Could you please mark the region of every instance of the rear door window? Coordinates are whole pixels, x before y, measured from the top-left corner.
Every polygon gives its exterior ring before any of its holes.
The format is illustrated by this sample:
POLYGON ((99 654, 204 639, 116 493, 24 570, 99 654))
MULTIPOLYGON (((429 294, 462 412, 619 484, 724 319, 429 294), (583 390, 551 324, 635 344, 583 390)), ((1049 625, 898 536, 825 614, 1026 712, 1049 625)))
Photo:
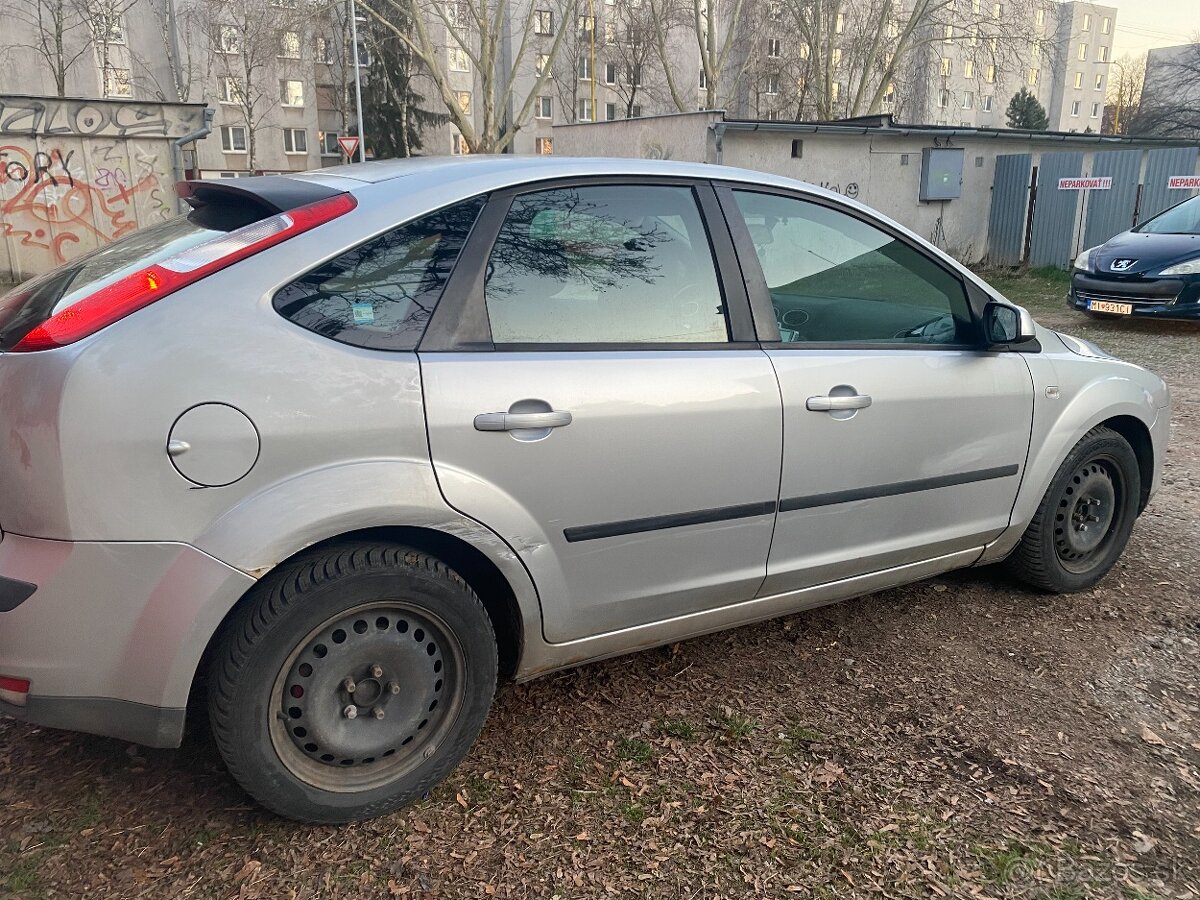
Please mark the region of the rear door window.
POLYGON ((559 188, 516 196, 490 255, 484 297, 495 344, 697 343, 726 342, 729 338, 724 303, 709 240, 692 188, 647 184, 559 188))
POLYGON ((439 299, 463 245, 483 205, 482 196, 447 207, 378 236, 325 263, 276 292, 273 305, 284 317, 310 331, 340 342, 373 349, 412 350, 416 346, 439 299))

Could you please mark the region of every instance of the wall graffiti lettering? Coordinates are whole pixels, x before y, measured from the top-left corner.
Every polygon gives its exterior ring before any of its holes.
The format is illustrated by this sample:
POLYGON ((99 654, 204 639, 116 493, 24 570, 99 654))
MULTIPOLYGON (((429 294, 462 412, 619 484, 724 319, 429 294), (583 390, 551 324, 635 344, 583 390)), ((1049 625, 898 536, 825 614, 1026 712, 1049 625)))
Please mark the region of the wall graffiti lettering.
POLYGON ((195 104, 172 104, 64 98, 31 97, 0 95, 0 135, 51 136, 98 136, 117 137, 152 136, 176 138, 198 129, 203 121, 203 107, 195 104))
POLYGON ((822 188, 835 192, 852 199, 856 199, 859 195, 860 188, 858 182, 848 182, 844 186, 839 183, 834 183, 826 181, 822 181, 817 184, 822 188))

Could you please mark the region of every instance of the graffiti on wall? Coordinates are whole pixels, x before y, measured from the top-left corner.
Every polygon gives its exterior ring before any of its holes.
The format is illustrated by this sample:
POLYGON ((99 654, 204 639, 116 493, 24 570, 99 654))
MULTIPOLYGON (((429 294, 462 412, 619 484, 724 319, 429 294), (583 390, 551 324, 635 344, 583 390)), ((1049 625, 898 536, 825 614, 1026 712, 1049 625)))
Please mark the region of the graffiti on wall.
POLYGON ((0 96, 0 281, 7 276, 17 280, 44 272, 144 226, 174 216, 174 161, 171 139, 196 130, 203 119, 203 106, 186 105, 0 96))
POLYGON ((64 98, 0 96, 0 135, 104 137, 127 137, 150 136, 169 138, 181 137, 198 129, 203 121, 203 106, 193 105, 64 98))

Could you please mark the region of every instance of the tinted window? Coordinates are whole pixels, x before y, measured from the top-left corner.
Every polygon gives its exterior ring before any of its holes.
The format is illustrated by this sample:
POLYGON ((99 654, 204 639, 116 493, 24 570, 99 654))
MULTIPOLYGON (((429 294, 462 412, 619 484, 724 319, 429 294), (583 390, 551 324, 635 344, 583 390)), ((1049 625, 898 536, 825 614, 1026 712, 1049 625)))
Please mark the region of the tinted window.
POLYGON ((522 343, 714 342, 728 340, 724 310, 709 241, 691 188, 641 185, 558 189, 519 196, 514 200, 490 257, 485 292, 493 339, 497 344, 522 343))
POLYGON ((734 191, 765 276, 784 343, 827 343, 948 344, 972 342, 972 331, 969 308, 961 282, 921 252, 857 218, 817 204, 781 196, 734 191))
POLYGON ((1166 234, 1200 234, 1200 196, 1183 202, 1142 223, 1134 230, 1143 233, 1166 234))
POLYGON ((296 324, 337 341, 375 349, 410 350, 416 347, 470 230, 483 204, 483 198, 476 198, 430 214, 373 239, 325 263, 280 290, 273 299, 276 310, 296 324))

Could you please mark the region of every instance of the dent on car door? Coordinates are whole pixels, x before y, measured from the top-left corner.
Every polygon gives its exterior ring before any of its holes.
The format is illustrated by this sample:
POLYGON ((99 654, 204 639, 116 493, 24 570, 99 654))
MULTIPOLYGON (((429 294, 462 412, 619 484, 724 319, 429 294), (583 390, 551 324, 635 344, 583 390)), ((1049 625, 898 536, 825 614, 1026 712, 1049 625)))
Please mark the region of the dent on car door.
POLYGON ((732 222, 761 333, 779 339, 765 344, 779 377, 784 402, 784 450, 779 515, 763 593, 794 589, 979 548, 1007 527, 1027 453, 1033 406, 1032 377, 1020 354, 982 350, 976 318, 959 275, 885 227, 847 210, 798 196, 735 188, 719 191, 732 222))
POLYGON ((538 585, 546 639, 561 643, 753 598, 764 580, 778 487, 782 434, 778 386, 770 361, 754 342, 742 281, 714 261, 714 249, 734 260, 728 232, 710 231, 705 222, 725 227, 710 186, 685 183, 600 184, 585 181, 495 195, 481 218, 491 233, 474 235, 462 258, 479 260, 478 271, 462 276, 459 313, 442 301, 420 353, 430 446, 438 479, 447 502, 501 534, 518 553, 538 585), (456 316, 449 337, 438 323, 442 315, 456 316))

